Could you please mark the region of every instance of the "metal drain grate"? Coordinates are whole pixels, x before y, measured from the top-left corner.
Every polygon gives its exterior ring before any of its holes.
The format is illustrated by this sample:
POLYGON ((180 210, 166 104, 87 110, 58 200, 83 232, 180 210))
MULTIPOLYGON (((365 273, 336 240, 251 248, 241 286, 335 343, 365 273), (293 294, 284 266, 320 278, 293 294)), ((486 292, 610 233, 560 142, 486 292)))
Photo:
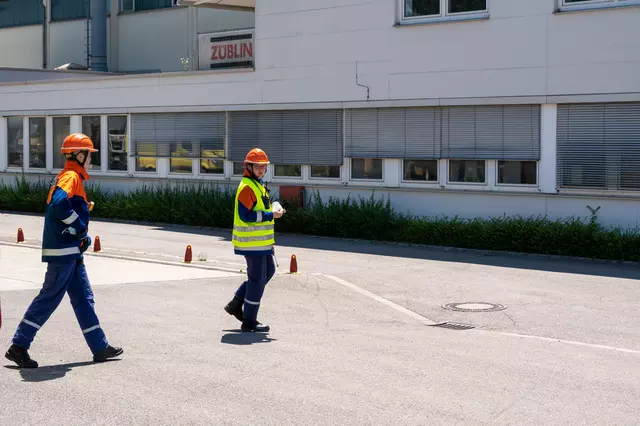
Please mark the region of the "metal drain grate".
POLYGON ((452 322, 445 322, 436 324, 429 326, 434 327, 445 328, 455 330, 467 330, 475 328, 476 327, 466 324, 464 324, 452 322))

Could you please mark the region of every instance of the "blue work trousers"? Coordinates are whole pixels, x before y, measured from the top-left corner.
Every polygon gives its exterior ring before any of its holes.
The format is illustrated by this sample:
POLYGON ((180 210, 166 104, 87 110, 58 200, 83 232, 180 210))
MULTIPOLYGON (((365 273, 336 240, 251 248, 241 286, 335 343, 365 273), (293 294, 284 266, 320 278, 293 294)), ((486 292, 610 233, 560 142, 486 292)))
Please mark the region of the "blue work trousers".
POLYGON ((247 280, 240 286, 236 292, 236 296, 244 299, 244 311, 243 315, 244 321, 249 323, 256 322, 259 308, 265 287, 275 273, 276 268, 273 255, 265 256, 245 256, 247 267, 247 280))
POLYGON ((103 351, 108 345, 107 339, 101 327, 94 309, 94 299, 84 262, 75 260, 60 262, 49 262, 43 286, 40 292, 32 302, 26 312, 22 321, 19 325, 13 339, 13 343, 28 350, 39 329, 43 326, 60 304, 66 292, 68 293, 75 315, 89 347, 93 354, 103 351))

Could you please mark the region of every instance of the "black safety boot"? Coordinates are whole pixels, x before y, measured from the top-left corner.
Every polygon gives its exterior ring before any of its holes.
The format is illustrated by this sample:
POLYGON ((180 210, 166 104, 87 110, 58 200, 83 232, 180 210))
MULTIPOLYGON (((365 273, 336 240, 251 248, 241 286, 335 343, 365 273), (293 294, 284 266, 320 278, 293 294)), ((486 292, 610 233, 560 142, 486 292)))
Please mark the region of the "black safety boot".
POLYGON ((242 325, 241 326, 241 330, 244 332, 266 332, 270 331, 270 327, 267 325, 262 324, 256 321, 255 322, 243 321, 242 325))
POLYGON ((224 308, 227 313, 236 317, 239 321, 243 322, 243 312, 242 307, 243 309, 244 299, 235 296, 224 308))
POLYGON ((105 362, 106 360, 120 356, 123 352, 123 349, 109 345, 106 349, 101 352, 94 355, 93 358, 94 362, 105 362))
POLYGON ((31 359, 28 353, 27 349, 16 345, 13 343, 4 356, 9 360, 14 362, 21 368, 37 368, 38 364, 35 360, 31 359))

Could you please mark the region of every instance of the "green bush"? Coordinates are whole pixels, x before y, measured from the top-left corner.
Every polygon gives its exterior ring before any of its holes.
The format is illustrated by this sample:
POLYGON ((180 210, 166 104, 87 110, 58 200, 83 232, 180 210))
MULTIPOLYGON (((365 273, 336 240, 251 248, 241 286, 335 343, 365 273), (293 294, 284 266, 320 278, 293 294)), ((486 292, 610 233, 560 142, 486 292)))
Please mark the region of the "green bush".
MULTIPOLYGON (((368 198, 322 199, 317 191, 304 209, 291 206, 285 216, 278 221, 277 232, 337 237, 378 241, 389 241, 464 248, 571 256, 612 260, 640 261, 640 232, 636 230, 605 229, 594 221, 577 218, 551 220, 545 217, 499 217, 469 220, 443 217, 413 217, 394 212, 389 200, 376 199, 373 194, 368 198)), ((185 183, 172 186, 168 184, 142 187, 127 193, 107 191, 95 185, 87 185, 88 198, 96 203, 93 217, 223 228, 232 228, 235 189, 221 189, 216 183, 185 183)), ((13 185, 0 184, 0 210, 39 213, 44 211, 49 182, 28 183, 23 177, 13 185)))

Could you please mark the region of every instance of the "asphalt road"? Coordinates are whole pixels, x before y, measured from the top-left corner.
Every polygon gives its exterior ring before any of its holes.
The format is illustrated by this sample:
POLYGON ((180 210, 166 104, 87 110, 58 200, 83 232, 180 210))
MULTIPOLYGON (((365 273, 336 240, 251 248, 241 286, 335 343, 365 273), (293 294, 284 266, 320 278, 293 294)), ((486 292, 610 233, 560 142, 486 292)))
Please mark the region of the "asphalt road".
MULTIPOLYGON (((125 347, 122 359, 104 364, 93 364, 67 298, 39 333, 30 353, 42 366, 36 370, 18 370, 0 362, 0 424, 252 424, 399 424, 403 425, 446 424, 588 424, 635 425, 640 423, 640 268, 635 265, 614 265, 457 251, 277 235, 279 271, 265 293, 259 319, 273 327, 269 334, 239 334, 239 323, 221 309, 242 279, 243 259, 233 255, 228 232, 179 227, 132 225, 93 221, 91 236, 100 235, 104 252, 87 256, 87 269, 94 285, 98 314, 112 344, 125 347), (506 305, 503 311, 465 313, 443 309, 444 303, 485 302, 506 305), (187 243, 208 259, 189 265, 179 265, 187 243), (466 331, 431 326, 448 320, 475 327, 466 331), (290 255, 296 253, 300 275, 287 275, 290 255)), ((0 214, 0 298, 4 320, 0 340, 7 347, 16 325, 39 288, 44 272, 37 248, 42 230, 41 217, 0 214), (18 226, 23 228, 28 242, 20 246, 13 243, 18 226)))

